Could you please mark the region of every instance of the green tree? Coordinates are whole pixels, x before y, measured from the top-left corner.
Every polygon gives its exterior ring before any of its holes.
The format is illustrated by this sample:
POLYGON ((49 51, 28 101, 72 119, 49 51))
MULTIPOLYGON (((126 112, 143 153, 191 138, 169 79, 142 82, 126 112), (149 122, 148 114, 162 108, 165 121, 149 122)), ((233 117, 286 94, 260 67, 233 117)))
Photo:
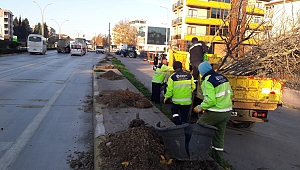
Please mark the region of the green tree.
POLYGON ((14 28, 13 26, 14 35, 19 37, 20 35, 20 27, 19 22, 16 16, 13 21, 13 24, 14 28))
POLYGON ((39 35, 43 34, 41 32, 41 25, 39 22, 36 26, 35 24, 34 30, 34 34, 41 34, 39 35))
POLYGON ((136 45, 137 37, 137 33, 138 33, 136 28, 130 25, 129 21, 125 19, 122 20, 118 22, 113 29, 113 33, 114 35, 113 39, 116 45, 117 44, 124 43, 130 45, 136 45))
POLYGON ((20 39, 27 39, 28 35, 31 33, 31 29, 29 24, 29 20, 26 18, 22 20, 20 34, 20 39))
MULTIPOLYGON (((42 34, 41 27, 41 23, 37 23, 39 24, 35 25, 34 29, 34 33, 36 34, 40 34, 41 35, 42 34)), ((44 36, 45 38, 49 38, 49 32, 48 27, 46 23, 44 23, 44 36)))

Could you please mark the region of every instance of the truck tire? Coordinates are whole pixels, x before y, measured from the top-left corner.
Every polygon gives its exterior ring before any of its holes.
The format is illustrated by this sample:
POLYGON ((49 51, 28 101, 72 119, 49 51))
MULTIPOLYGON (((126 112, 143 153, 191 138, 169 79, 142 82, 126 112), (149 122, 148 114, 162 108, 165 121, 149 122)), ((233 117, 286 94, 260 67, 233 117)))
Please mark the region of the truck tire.
POLYGON ((250 129, 254 127, 255 126, 255 122, 242 122, 240 123, 233 123, 233 126, 236 128, 243 128, 250 129))
POLYGON ((131 58, 135 58, 135 56, 134 52, 131 52, 127 55, 131 58))

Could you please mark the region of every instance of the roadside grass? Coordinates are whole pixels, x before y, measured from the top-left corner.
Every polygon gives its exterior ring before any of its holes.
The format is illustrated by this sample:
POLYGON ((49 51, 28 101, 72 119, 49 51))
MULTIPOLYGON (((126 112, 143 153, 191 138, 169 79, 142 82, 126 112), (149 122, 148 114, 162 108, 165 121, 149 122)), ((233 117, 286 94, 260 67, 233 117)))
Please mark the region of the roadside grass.
MULTIPOLYGON (((151 93, 142 83, 138 81, 135 77, 126 67, 121 61, 114 57, 112 59, 112 64, 128 79, 142 94, 150 100, 151 96, 151 93)), ((156 104, 153 102, 154 105, 163 113, 170 119, 172 118, 172 115, 169 109, 167 108, 162 104, 156 104)), ((222 167, 226 170, 231 170, 232 168, 232 166, 225 160, 223 160, 223 164, 222 167)))
MULTIPOLYGON (((114 57, 112 59, 112 63, 116 69, 117 68, 134 86, 144 95, 144 96, 150 100, 151 96, 151 92, 144 86, 144 84, 137 80, 135 77, 126 67, 121 61, 114 57)), ((172 115, 168 108, 161 104, 156 104, 153 102, 152 102, 156 107, 170 119, 172 118, 172 115)), ((149 83, 151 83, 150 81, 149 83)))

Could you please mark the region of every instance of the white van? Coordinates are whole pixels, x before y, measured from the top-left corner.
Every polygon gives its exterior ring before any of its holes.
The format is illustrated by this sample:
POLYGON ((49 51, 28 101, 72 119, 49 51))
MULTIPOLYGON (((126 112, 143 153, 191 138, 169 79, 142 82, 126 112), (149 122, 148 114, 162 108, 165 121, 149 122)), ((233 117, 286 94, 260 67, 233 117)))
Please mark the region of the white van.
POLYGON ((28 38, 27 39, 27 45, 28 49, 27 49, 30 54, 36 54, 34 53, 44 54, 42 55, 46 54, 47 49, 47 45, 46 38, 45 39, 42 35, 36 34, 29 34, 28 38))
POLYGON ((71 46, 71 56, 76 55, 78 55, 82 56, 86 53, 85 52, 81 43, 72 43, 71 46))

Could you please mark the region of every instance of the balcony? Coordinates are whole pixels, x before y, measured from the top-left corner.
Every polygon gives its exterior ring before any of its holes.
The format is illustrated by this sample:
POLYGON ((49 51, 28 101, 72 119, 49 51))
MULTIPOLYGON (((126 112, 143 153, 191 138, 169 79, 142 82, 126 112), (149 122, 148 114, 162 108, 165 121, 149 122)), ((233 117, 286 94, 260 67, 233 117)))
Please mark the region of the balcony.
POLYGON ((176 19, 176 23, 178 24, 182 24, 182 17, 180 17, 176 19))
POLYGON ((176 23, 177 19, 173 19, 172 22, 172 26, 176 26, 175 25, 177 22, 176 23))
POLYGON ((177 5, 178 9, 182 8, 183 6, 183 0, 179 0, 178 2, 177 0, 177 5))
MULTIPOLYGON (((226 9, 230 10, 231 9, 231 5, 230 3, 218 2, 214 1, 190 0, 186 0, 186 5, 190 7, 201 8, 210 8, 226 9)), ((262 8, 255 6, 251 5, 247 6, 246 10, 247 12, 247 14, 258 15, 263 16, 264 14, 264 10, 262 8)))
POLYGON ((172 5, 172 8, 173 12, 176 11, 178 6, 176 2, 175 4, 172 5))
POLYGON ((218 2, 214 1, 210 1, 194 0, 186 0, 186 5, 190 7, 207 8, 211 7, 215 8, 226 9, 230 9, 231 7, 230 3, 218 2))
MULTIPOLYGON (((220 25, 224 22, 223 21, 222 19, 209 18, 194 16, 187 16, 185 19, 185 23, 189 24, 202 25, 220 25)), ((228 25, 228 22, 225 24, 228 25)))

